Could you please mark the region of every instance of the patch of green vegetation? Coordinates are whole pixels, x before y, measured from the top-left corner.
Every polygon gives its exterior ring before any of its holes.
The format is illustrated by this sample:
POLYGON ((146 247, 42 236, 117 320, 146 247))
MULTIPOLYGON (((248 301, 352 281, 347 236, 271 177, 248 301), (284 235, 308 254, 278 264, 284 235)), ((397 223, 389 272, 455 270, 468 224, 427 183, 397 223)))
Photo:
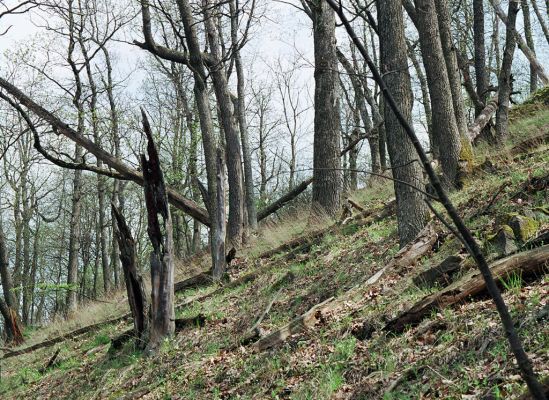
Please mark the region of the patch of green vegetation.
POLYGON ((514 294, 518 294, 523 286, 522 270, 518 273, 513 271, 511 274, 507 274, 505 278, 501 278, 500 281, 506 291, 508 291, 514 294))

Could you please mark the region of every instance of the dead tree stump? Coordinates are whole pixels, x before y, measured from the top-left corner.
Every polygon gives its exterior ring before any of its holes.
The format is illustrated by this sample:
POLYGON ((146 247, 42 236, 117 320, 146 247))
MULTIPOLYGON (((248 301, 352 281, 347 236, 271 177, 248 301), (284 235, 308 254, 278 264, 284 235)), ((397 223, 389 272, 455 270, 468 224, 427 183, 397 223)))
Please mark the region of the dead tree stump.
POLYGON ((144 348, 147 341, 147 337, 149 330, 148 302, 145 292, 145 288, 141 274, 139 274, 135 243, 134 239, 124 217, 119 211, 114 204, 111 204, 112 213, 117 223, 117 228, 114 233, 119 245, 120 255, 119 255, 122 265, 127 292, 128 300, 134 324, 134 332, 136 333, 137 347, 144 348))
POLYGON ((142 109, 143 125, 148 141, 147 149, 148 157, 144 154, 141 155, 141 163, 144 179, 144 190, 148 224, 147 230, 153 249, 150 256, 151 282, 151 312, 149 341, 146 348, 148 353, 154 352, 166 337, 172 336, 175 330, 174 317, 174 258, 172 224, 165 185, 158 154, 154 143, 150 126, 144 110, 142 109))

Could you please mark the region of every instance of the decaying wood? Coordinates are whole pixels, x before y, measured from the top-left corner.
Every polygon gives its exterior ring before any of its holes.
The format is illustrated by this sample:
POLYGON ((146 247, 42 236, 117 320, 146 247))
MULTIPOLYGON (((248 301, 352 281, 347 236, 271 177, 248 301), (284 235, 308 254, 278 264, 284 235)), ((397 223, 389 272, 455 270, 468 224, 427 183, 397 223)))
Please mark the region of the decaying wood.
POLYGON ((512 156, 519 154, 528 153, 533 149, 542 145, 549 143, 549 131, 544 133, 527 139, 517 144, 510 149, 509 152, 512 156))
POLYGON ((347 201, 351 206, 361 212, 365 212, 366 210, 366 209, 356 202, 349 198, 347 201))
POLYGON ((273 288, 278 288, 270 301, 265 309, 259 317, 251 328, 247 330, 240 342, 242 346, 246 346, 259 339, 261 335, 260 324, 268 314, 284 287, 287 283, 292 281, 295 277, 294 274, 290 271, 281 278, 278 282, 273 285, 273 288))
POLYGON ((413 280, 414 284, 421 287, 430 287, 439 284, 445 286, 451 283, 452 278, 462 267, 463 257, 457 256, 449 256, 439 264, 417 275, 413 280))
POLYGON ((41 373, 43 373, 53 366, 60 352, 60 348, 58 348, 45 366, 38 371, 41 373))
MULTIPOLYGON (((401 249, 386 266, 382 268, 361 285, 361 287, 370 286, 376 284, 385 273, 389 270, 409 267, 431 250, 436 241, 438 236, 435 231, 433 224, 428 224, 418 235, 416 239, 408 245, 401 249)), ((296 318, 289 323, 278 330, 257 341, 253 345, 254 349, 262 351, 280 344, 293 335, 314 327, 325 319, 324 315, 327 311, 332 310, 331 304, 335 299, 331 296, 330 298, 314 306, 304 314, 296 318)))
POLYGON ((135 332, 138 339, 138 344, 145 343, 149 328, 148 302, 145 292, 145 287, 142 276, 139 272, 137 258, 135 241, 127 224, 125 219, 114 204, 112 204, 112 213, 116 220, 117 224, 115 235, 119 246, 120 258, 124 274, 128 301, 133 319, 135 332))
MULTIPOLYGON (((203 314, 198 314, 197 316, 189 318, 181 318, 173 320, 175 327, 175 332, 179 332, 187 328, 192 327, 201 327, 205 326, 206 318, 203 314)), ((138 348, 143 346, 139 344, 140 339, 136 332, 134 327, 125 331, 117 337, 111 339, 111 345, 109 351, 120 350, 124 344, 133 339, 135 339, 138 344, 138 348)))
MULTIPOLYGON (((463 301, 469 297, 476 295, 484 291, 486 287, 481 274, 477 270, 473 270, 461 278, 441 291, 426 296, 407 310, 391 321, 385 326, 384 330, 392 332, 402 332, 406 326, 417 324, 434 310, 443 308, 463 301)), ((536 249, 513 255, 495 262, 489 267, 495 279, 503 279, 510 274, 515 273, 521 273, 523 277, 542 272, 547 269, 546 264, 549 260, 549 245, 547 245, 536 249)))
POLYGON ((174 254, 172 228, 172 224, 163 174, 161 169, 159 156, 152 136, 152 132, 145 112, 142 109, 143 127, 148 141, 147 148, 147 156, 142 154, 141 159, 144 181, 144 191, 148 225, 147 232, 152 245, 152 251, 150 255, 151 287, 151 304, 150 329, 146 352, 153 353, 165 338, 171 336, 175 331, 174 318, 174 254))
POLYGON ((498 107, 498 93, 496 93, 487 103, 483 110, 477 117, 473 123, 469 126, 468 133, 470 141, 473 142, 481 133, 492 117, 496 111, 498 107))
POLYGON ((209 285, 213 282, 211 274, 211 269, 200 273, 178 282, 174 284, 174 292, 179 292, 193 288, 196 288, 209 285))
POLYGON ((49 347, 67 340, 74 338, 83 334, 97 330, 101 328, 106 325, 118 323, 124 320, 130 316, 130 314, 126 314, 122 316, 83 327, 67 333, 42 342, 20 349, 12 351, 2 357, 2 359, 5 359, 20 355, 25 354, 44 348, 49 347))
POLYGON ((333 227, 324 228, 314 231, 306 235, 298 237, 286 242, 275 248, 267 251, 259 255, 259 258, 262 259, 269 258, 277 254, 288 251, 309 243, 313 241, 318 238, 322 237, 333 228, 333 227))
POLYGON ((253 344, 254 349, 262 351, 275 346, 287 340, 291 336, 295 334, 314 327, 323 320, 322 311, 324 306, 334 300, 334 297, 330 297, 321 303, 316 305, 304 314, 296 318, 280 329, 259 340, 253 344))
POLYGON ((313 178, 311 177, 293 188, 293 189, 262 209, 258 211, 258 222, 266 218, 277 211, 289 202, 296 198, 299 195, 306 190, 308 186, 313 182, 313 178))

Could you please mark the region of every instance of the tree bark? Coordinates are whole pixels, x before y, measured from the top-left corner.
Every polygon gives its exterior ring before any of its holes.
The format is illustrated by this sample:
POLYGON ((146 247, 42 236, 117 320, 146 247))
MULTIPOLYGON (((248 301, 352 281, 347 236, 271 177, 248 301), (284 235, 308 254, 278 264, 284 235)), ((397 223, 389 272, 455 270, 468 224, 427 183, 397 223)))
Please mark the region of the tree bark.
POLYGON ((149 340, 146 349, 147 353, 154 353, 159 347, 164 339, 173 335, 175 328, 174 321, 175 317, 174 308, 174 255, 172 231, 172 224, 162 170, 146 114, 142 110, 143 126, 148 141, 147 150, 148 156, 141 154, 141 162, 145 184, 144 188, 145 200, 147 211, 148 226, 147 230, 153 249, 150 255, 151 283, 151 315, 149 340))
POLYGON ((312 206, 314 212, 325 213, 330 216, 334 216, 339 212, 342 187, 342 181, 340 151, 340 124, 338 86, 338 66, 335 31, 335 13, 324 0, 315 0, 311 7, 312 11, 315 61, 315 106, 314 129, 313 162, 313 185, 312 206))
MULTIPOLYGON (((408 70, 406 42, 405 41, 403 12, 400 0, 378 0, 377 5, 378 9, 381 64, 385 83, 394 95, 407 120, 411 122, 412 94, 410 78, 408 70)), ((411 141, 406 135, 391 107, 385 107, 384 111, 385 129, 387 140, 388 151, 395 179, 409 183, 415 186, 422 186, 422 173, 419 163, 415 161, 417 156, 411 141)), ((400 246, 404 247, 409 241, 413 240, 426 224, 428 215, 427 208, 420 193, 409 186, 395 181, 394 186, 397 203, 397 216, 400 246)))
POLYGON ((541 27, 544 34, 544 36, 548 44, 549 44, 549 30, 542 14, 541 13, 537 4, 537 0, 531 0, 531 3, 539 23, 541 27))
POLYGON ((508 16, 506 26, 506 39, 501 70, 498 79, 498 84, 499 88, 498 95, 498 108, 496 114, 496 139, 501 143, 506 139, 509 133, 508 127, 509 123, 509 118, 508 113, 513 80, 511 72, 516 42, 515 28, 517 16, 519 9, 519 5, 518 0, 509 0, 508 16))
POLYGON ((112 213, 117 224, 117 228, 115 232, 115 236, 118 243, 120 251, 119 255, 123 270, 130 309, 133 317, 134 327, 134 331, 138 341, 138 347, 142 349, 147 342, 147 337, 149 329, 149 320, 147 298, 145 294, 145 286, 142 277, 139 272, 135 243, 130 230, 123 216, 113 203, 112 205, 112 213))
POLYGON ((216 199, 217 205, 216 210, 217 214, 216 219, 218 225, 215 231, 217 233, 213 238, 212 247, 216 255, 216 259, 221 261, 216 263, 212 272, 214 280, 220 280, 225 272, 226 268, 225 255, 225 244, 226 226, 225 222, 226 218, 225 213, 225 165, 222 151, 218 148, 217 152, 216 163, 217 173, 216 178, 217 184, 216 199))
MULTIPOLYGON (((521 7, 523 15, 524 31, 526 42, 528 46, 534 55, 536 55, 534 39, 533 40, 531 21, 530 15, 529 0, 521 0, 521 7)), ((534 93, 537 89, 537 75, 536 70, 534 66, 530 65, 530 93, 534 93)))
POLYGON ((440 37, 440 31, 438 26, 437 11, 433 0, 414 0, 416 10, 417 29, 419 34, 420 46, 429 87, 432 109, 433 137, 439 152, 439 159, 443 174, 443 183, 448 187, 454 187, 458 171, 460 150, 461 145, 459 132, 455 116, 453 98, 440 37))

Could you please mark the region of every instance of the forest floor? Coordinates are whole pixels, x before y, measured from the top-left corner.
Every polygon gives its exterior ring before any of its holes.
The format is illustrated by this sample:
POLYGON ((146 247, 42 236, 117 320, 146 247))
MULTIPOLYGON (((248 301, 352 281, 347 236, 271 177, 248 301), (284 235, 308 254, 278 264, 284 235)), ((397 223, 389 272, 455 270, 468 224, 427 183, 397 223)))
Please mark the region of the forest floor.
MULTIPOLYGON (((444 399, 517 398, 526 392, 491 300, 483 293, 456 305, 432 311, 418 325, 405 328, 400 334, 386 331, 387 323, 424 296, 441 290, 444 284, 419 288, 412 279, 452 255, 466 256, 461 244, 440 224, 432 223, 437 235, 436 245, 412 264, 391 267, 375 282, 367 281, 391 262, 399 250, 395 214, 382 218, 359 219, 327 229, 322 235, 315 234, 326 222, 311 227, 297 209, 260 233, 230 266, 231 282, 248 275, 240 284, 201 287, 177 293, 177 314, 177 318, 205 315, 205 326, 191 326, 181 331, 153 357, 144 357, 129 340, 119 351, 109 351, 110 341, 132 326, 129 319, 100 325, 95 329, 29 353, 0 360, 0 398, 21 399, 214 399, 221 398, 276 399, 444 399), (260 325, 261 337, 280 329, 321 302, 323 306, 306 315, 306 325, 266 350, 257 345, 240 343, 250 326, 273 304, 260 325), (264 257, 262 253, 298 236, 303 238, 299 246, 264 257), (59 348, 58 358, 50 368, 43 368, 59 348)), ((534 235, 549 231, 549 218, 540 215, 548 212, 549 108, 538 104, 515 108, 511 138, 504 148, 477 147, 472 173, 462 190, 451 196, 480 243, 487 243, 498 223, 513 213, 539 216, 534 235), (517 143, 542 135, 546 138, 517 148, 517 143)), ((537 373, 546 380, 549 376, 549 279, 547 263, 542 271, 529 280, 518 273, 499 278, 506 301, 537 373)), ((71 320, 26 332, 27 342, 22 348, 128 312, 123 293, 103 301, 89 304, 71 320)), ((385 180, 350 195, 364 210, 381 212, 392 198, 392 182, 385 180)), ((180 279, 208 267, 206 256, 178 264, 180 279)), ((466 259, 454 280, 465 275, 472 263, 466 259)), ((485 250, 492 261, 497 257, 489 246, 485 250)))

